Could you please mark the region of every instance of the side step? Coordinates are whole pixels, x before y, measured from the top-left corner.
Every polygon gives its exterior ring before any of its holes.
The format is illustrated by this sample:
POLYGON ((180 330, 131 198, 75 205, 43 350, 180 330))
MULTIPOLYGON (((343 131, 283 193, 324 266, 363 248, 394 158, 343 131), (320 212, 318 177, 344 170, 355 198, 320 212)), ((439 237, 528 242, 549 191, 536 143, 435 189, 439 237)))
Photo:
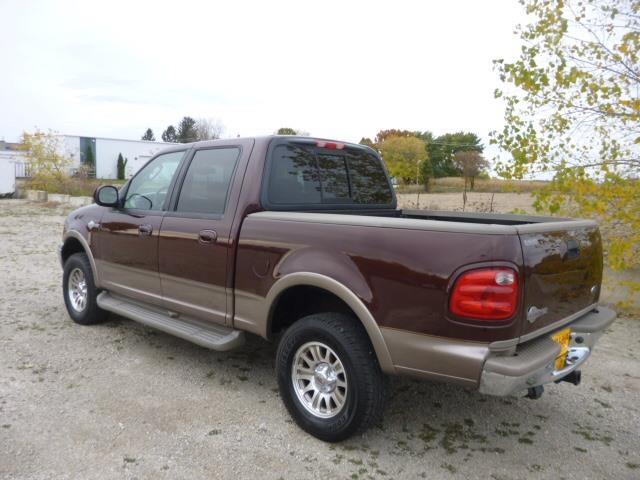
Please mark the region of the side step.
POLYGON ((109 292, 104 291, 97 296, 97 303, 100 308, 114 313, 189 341, 203 347, 219 351, 227 351, 244 344, 245 339, 244 332, 216 324, 209 323, 183 317, 173 318, 164 310, 111 295, 109 292))

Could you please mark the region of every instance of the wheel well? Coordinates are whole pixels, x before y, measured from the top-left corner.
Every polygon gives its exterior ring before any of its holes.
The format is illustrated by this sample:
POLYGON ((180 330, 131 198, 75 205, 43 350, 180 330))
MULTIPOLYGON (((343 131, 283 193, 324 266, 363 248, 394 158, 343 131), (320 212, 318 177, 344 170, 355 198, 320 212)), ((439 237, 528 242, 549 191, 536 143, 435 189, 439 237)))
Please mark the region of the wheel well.
POLYGON ((321 288, 310 286, 296 286, 288 289, 280 294, 271 311, 270 318, 270 324, 269 335, 275 334, 284 330, 302 317, 316 313, 336 312, 356 316, 350 307, 342 300, 334 294, 321 288))
POLYGON ((61 255, 63 264, 71 255, 77 253, 86 253, 80 241, 75 238, 69 237, 65 242, 62 248, 61 255))

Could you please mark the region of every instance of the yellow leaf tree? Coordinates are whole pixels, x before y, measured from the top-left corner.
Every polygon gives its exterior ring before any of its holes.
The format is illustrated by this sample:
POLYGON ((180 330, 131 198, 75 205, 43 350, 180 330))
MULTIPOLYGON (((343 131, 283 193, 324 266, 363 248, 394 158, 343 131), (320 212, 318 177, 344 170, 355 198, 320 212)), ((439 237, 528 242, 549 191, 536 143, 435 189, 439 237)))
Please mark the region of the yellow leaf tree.
MULTIPOLYGON (((640 3, 636 0, 521 0, 531 23, 517 28, 522 44, 520 57, 512 62, 497 60, 495 64, 503 85, 494 94, 505 101, 505 127, 492 133, 492 141, 512 155, 512 161, 498 165, 498 171, 507 178, 520 178, 533 174, 551 176, 554 180, 538 193, 535 205, 539 211, 561 212, 598 219, 601 223, 608 265, 614 269, 637 269, 640 265, 640 62, 640 3)), ((640 290, 640 281, 626 284, 635 292, 640 290)))
POLYGON ((426 145, 424 141, 416 137, 410 136, 392 136, 385 139, 379 147, 383 158, 391 175, 403 183, 419 183, 420 179, 420 169, 423 162, 429 161, 426 149, 426 145))

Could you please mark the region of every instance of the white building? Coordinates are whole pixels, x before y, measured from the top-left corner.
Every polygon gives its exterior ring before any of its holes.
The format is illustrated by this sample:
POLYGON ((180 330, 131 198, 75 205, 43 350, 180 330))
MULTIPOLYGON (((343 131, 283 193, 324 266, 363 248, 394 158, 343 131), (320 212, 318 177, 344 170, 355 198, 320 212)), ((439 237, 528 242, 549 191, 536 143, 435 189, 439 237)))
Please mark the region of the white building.
MULTIPOLYGON (((70 135, 57 135, 59 142, 60 153, 70 159, 70 175, 78 171, 83 165, 87 165, 87 160, 92 155, 96 178, 107 179, 117 179, 117 161, 120 154, 126 160, 125 177, 129 178, 134 174, 154 155, 163 149, 176 144, 172 143, 150 141, 119 139, 99 137, 86 137, 70 135)), ((20 148, 20 144, 0 141, 0 197, 12 194, 16 189, 16 178, 29 177, 29 169, 24 153, 20 148)))
POLYGON ((71 168, 75 170, 86 164, 90 149, 94 160, 96 178, 109 179, 117 179, 117 160, 120 153, 127 162, 125 170, 126 178, 130 177, 154 155, 161 150, 176 144, 162 142, 94 137, 87 137, 68 135, 59 135, 61 142, 62 153, 71 159, 71 168))

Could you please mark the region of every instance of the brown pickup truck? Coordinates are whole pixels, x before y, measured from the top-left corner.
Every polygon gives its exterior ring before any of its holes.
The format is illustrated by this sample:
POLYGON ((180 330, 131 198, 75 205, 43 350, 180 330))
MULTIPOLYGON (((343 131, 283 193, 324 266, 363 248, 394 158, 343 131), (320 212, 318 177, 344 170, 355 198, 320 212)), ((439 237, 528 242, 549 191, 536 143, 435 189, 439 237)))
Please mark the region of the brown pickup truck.
POLYGON ((581 366, 616 314, 598 304, 602 273, 602 243, 594 221, 525 216, 398 210, 394 190, 377 151, 364 146, 304 137, 275 136, 210 141, 172 147, 153 157, 124 187, 102 186, 95 192, 95 204, 75 211, 66 220, 61 249, 64 300, 72 320, 83 325, 101 322, 110 311, 215 350, 228 350, 242 345, 246 332, 278 341, 276 368, 282 401, 301 428, 323 440, 338 441, 366 428, 381 417, 384 403, 384 374, 403 375, 455 383, 493 396, 528 392, 530 398, 539 398, 545 384, 565 380, 578 385, 581 366))

